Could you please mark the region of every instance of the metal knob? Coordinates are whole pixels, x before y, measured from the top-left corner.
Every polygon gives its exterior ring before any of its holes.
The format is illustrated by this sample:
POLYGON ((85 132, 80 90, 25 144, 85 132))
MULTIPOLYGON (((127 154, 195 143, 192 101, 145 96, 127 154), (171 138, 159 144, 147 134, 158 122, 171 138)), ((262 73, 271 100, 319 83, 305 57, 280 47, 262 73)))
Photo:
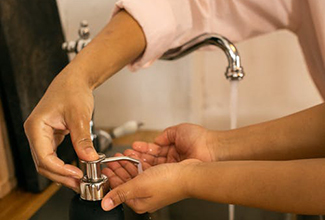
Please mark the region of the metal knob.
POLYGON ((90 35, 90 31, 88 22, 85 20, 84 20, 80 23, 80 27, 78 31, 79 37, 82 39, 89 39, 90 35))
POLYGON ((78 31, 79 38, 75 41, 71 41, 65 42, 62 44, 62 49, 68 53, 79 53, 91 40, 90 35, 90 31, 88 23, 86 20, 84 20, 80 23, 80 27, 78 31))
POLYGON ((111 162, 125 160, 133 162, 137 164, 138 168, 141 168, 141 164, 139 160, 132 158, 124 156, 118 157, 112 157, 106 158, 105 154, 99 153, 99 159, 94 161, 88 161, 80 160, 81 163, 85 165, 85 173, 84 177, 80 180, 80 191, 81 189, 80 197, 85 200, 92 201, 96 201, 101 200, 104 196, 109 190, 108 178, 103 174, 101 172, 101 164, 111 162))

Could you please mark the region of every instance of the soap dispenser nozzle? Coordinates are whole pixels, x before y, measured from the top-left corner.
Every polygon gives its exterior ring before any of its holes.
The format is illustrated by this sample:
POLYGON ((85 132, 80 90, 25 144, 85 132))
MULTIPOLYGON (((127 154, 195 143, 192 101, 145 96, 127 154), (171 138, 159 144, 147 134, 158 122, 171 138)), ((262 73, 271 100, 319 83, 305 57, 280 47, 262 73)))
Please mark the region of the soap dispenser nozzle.
POLYGON ((92 201, 96 201, 101 200, 104 196, 109 190, 108 177, 101 173, 101 164, 111 162, 125 160, 133 162, 139 166, 140 165, 140 161, 133 158, 124 156, 118 157, 110 157, 106 158, 105 154, 99 153, 99 159, 92 161, 88 161, 80 160, 81 163, 85 164, 85 173, 84 177, 80 180, 80 196, 83 200, 92 201))

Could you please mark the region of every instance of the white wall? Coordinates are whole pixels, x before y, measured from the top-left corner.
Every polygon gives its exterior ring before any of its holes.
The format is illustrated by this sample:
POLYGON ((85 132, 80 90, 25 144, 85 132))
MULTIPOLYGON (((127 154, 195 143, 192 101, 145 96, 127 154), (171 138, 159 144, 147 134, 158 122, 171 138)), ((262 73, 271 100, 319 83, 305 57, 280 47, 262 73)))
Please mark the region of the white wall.
MULTIPOLYGON (((229 83, 225 80, 224 71, 227 64, 225 56, 220 50, 209 52, 197 52, 185 58, 175 62, 158 61, 149 68, 131 74, 126 68, 95 90, 95 123, 101 127, 112 127, 131 119, 143 121, 148 129, 163 129, 168 126, 183 122, 192 122, 216 129, 227 129, 229 125, 229 83)), ((286 115, 320 103, 321 99, 309 76, 298 44, 294 35, 285 31, 275 33, 248 40, 237 45, 242 58, 242 62, 247 75, 238 87, 240 92, 238 113, 239 119, 239 126, 241 126, 272 119, 286 115)), ((84 19, 89 21, 92 33, 97 33, 108 21, 114 2, 110 0, 79 1, 75 0, 57 0, 65 33, 68 40, 73 40, 77 38, 77 31, 80 21, 84 19)))

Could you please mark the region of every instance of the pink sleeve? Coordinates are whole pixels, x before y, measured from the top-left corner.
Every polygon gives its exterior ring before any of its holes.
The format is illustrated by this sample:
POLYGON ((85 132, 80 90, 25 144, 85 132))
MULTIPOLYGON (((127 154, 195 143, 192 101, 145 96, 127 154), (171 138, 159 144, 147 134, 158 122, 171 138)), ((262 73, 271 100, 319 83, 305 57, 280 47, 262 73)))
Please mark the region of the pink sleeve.
POLYGON ((268 0, 264 1, 260 0, 246 0, 244 1, 226 0, 131 0, 119 0, 116 4, 113 15, 121 9, 125 9, 129 13, 136 19, 142 28, 145 34, 147 46, 143 55, 129 65, 130 69, 134 71, 140 68, 148 66, 157 59, 165 52, 170 49, 179 46, 198 35, 204 33, 215 33, 220 34, 235 42, 282 28, 295 29, 298 22, 299 10, 294 10, 298 1, 292 0, 268 0))
POLYGON ((153 62, 157 59, 169 48, 172 41, 176 32, 176 23, 173 10, 169 2, 165 0, 120 0, 116 2, 116 6, 113 12, 113 15, 117 13, 120 9, 126 10, 139 24, 142 28, 144 32, 146 40, 146 48, 142 56, 129 65, 129 67, 133 72, 140 68, 149 66, 153 62))

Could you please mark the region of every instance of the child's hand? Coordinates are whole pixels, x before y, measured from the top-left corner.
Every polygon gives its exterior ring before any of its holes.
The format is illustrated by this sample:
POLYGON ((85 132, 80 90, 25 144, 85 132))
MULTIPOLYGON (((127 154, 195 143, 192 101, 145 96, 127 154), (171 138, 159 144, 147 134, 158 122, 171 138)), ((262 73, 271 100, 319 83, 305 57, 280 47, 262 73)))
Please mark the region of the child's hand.
MULTIPOLYGON (((118 205, 125 202, 130 207, 137 213, 153 212, 163 207, 188 197, 189 193, 188 185, 187 184, 190 180, 191 167, 195 166, 202 162, 194 159, 189 160, 185 160, 179 163, 162 164, 148 169, 133 179, 123 184, 112 190, 106 195, 102 201, 102 208, 107 211, 112 209, 118 205)), ((110 179, 117 178, 115 173, 111 170, 106 168, 103 171, 110 179)))

